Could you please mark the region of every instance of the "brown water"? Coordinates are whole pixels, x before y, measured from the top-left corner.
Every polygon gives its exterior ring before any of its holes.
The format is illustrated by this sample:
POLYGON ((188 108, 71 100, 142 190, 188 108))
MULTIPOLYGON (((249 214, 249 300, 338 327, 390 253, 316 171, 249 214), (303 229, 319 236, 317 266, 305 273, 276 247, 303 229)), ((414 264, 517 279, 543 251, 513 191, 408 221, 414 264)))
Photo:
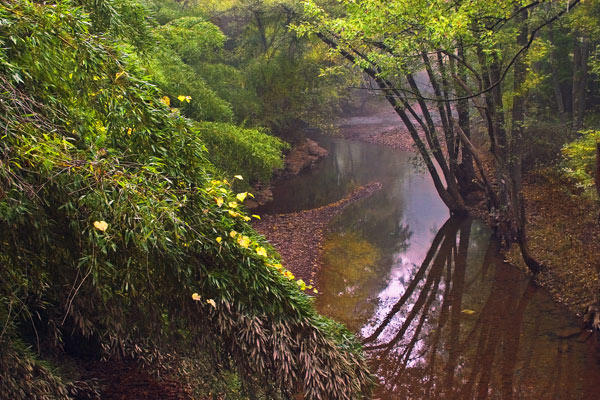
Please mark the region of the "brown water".
POLYGON ((323 266, 317 277, 320 294, 315 303, 322 313, 342 322, 362 337, 370 362, 380 382, 373 399, 600 399, 600 355, 595 338, 578 332, 579 320, 553 301, 545 291, 533 285, 528 277, 502 261, 489 229, 476 220, 449 218, 447 210, 439 199, 428 176, 416 167, 411 155, 379 146, 321 137, 321 142, 331 153, 315 170, 282 183, 274 189, 275 202, 270 206, 271 212, 287 212, 316 207, 337 200, 357 186, 375 180, 383 183, 383 189, 372 196, 353 204, 331 223, 324 243, 323 266))

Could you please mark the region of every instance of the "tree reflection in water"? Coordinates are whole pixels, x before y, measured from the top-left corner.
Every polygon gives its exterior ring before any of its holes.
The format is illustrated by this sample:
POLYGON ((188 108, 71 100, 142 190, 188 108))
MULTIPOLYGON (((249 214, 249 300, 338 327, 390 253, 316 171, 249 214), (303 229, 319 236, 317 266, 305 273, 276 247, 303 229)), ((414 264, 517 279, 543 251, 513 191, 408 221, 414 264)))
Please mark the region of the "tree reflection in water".
POLYGON ((487 240, 487 250, 477 247, 490 235, 479 226, 472 233, 474 224, 471 219, 451 219, 447 221, 438 232, 421 266, 417 268, 401 297, 363 340, 380 383, 375 399, 413 399, 436 398, 469 399, 473 398, 534 399, 594 398, 597 393, 594 384, 599 372, 595 356, 585 349, 588 344, 558 339, 554 333, 565 319, 565 313, 556 309, 547 295, 539 290, 521 274, 497 258, 497 249, 494 240, 487 240))

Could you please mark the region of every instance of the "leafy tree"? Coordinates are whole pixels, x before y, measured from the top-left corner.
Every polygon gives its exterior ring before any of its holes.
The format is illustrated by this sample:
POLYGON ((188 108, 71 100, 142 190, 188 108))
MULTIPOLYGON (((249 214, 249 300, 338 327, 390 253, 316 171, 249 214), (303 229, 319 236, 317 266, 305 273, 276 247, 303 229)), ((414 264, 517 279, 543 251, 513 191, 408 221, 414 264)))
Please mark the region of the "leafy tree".
POLYGON ((525 118, 524 109, 527 91, 527 65, 524 56, 541 30, 559 18, 577 4, 577 0, 567 4, 515 1, 448 2, 444 1, 388 2, 375 1, 344 1, 334 4, 305 1, 305 23, 296 27, 299 34, 312 33, 374 80, 406 126, 432 177, 438 193, 453 214, 465 214, 469 209, 466 199, 474 179, 479 179, 478 186, 485 191, 489 209, 506 244, 518 242, 527 265, 534 271, 540 270, 540 263, 532 257, 527 247, 522 196, 520 192, 523 132, 525 118), (470 140, 471 120, 469 105, 478 111, 488 138, 490 157, 494 164, 495 176, 488 176, 483 163, 484 159, 470 140))
POLYGON ((301 39, 289 30, 290 23, 296 17, 298 4, 294 2, 249 1, 242 0, 225 2, 188 2, 184 4, 148 1, 161 25, 158 30, 162 32, 174 29, 189 30, 192 21, 203 21, 204 26, 210 21, 219 27, 227 39, 215 46, 219 51, 204 51, 195 47, 199 37, 206 34, 199 31, 172 35, 165 42, 220 98, 229 102, 235 114, 235 121, 251 127, 263 126, 274 134, 292 141, 298 138, 299 128, 308 124, 320 127, 329 127, 332 123, 332 116, 339 112, 339 106, 345 97, 345 91, 340 87, 345 77, 319 77, 321 71, 330 61, 326 47, 318 41, 301 39))

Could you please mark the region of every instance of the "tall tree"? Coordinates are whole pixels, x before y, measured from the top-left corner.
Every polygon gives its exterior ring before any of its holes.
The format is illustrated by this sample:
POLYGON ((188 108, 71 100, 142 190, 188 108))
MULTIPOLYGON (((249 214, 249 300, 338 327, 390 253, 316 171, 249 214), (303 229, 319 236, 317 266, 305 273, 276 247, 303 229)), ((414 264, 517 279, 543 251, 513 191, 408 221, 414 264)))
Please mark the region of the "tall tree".
POLYGON ((449 2, 443 0, 395 1, 370 0, 358 2, 347 0, 331 5, 310 0, 305 3, 305 23, 297 27, 299 33, 313 33, 344 57, 374 79, 409 131, 431 175, 440 196, 453 214, 464 214, 470 210, 465 200, 469 186, 465 181, 470 175, 459 173, 458 165, 467 170, 476 166, 480 185, 486 192, 490 214, 507 246, 515 242, 519 243, 526 263, 536 273, 542 265, 528 253, 525 231, 525 218, 521 193, 521 152, 526 91, 524 84, 527 68, 524 56, 540 31, 574 7, 579 0, 567 3, 512 0, 467 2, 463 1, 449 2), (485 159, 471 142, 465 100, 477 110, 484 124, 489 144, 489 159, 493 160, 494 176, 488 176, 483 164, 485 159), (427 78, 425 83, 419 80, 424 74, 427 78))

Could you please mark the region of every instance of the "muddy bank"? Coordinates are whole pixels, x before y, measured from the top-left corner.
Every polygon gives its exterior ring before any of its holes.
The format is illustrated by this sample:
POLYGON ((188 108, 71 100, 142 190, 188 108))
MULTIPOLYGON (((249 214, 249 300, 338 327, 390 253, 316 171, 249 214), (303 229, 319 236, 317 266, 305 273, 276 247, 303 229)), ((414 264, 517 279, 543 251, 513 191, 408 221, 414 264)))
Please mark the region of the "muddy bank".
POLYGON ((291 151, 287 154, 284 162, 285 164, 285 168, 277 174, 279 178, 284 177, 294 176, 307 169, 314 167, 317 161, 328 155, 327 150, 322 147, 316 142, 307 138, 300 144, 293 147, 291 151))
MULTIPOLYGON (((533 254, 541 260, 548 268, 539 274, 537 281, 551 293, 555 299, 564 304, 574 312, 582 314, 587 305, 595 300, 595 294, 598 289, 598 268, 600 268, 600 227, 597 222, 597 206, 594 201, 578 195, 577 190, 554 169, 549 168, 526 172, 524 177, 523 192, 525 199, 529 244, 533 254)), ((506 255, 510 261, 521 268, 526 269, 516 246, 506 255)))
POLYGON ((300 278, 308 282, 312 281, 319 264, 319 257, 325 229, 329 221, 337 215, 345 208, 352 203, 370 195, 382 187, 381 183, 373 182, 357 188, 339 201, 314 209, 288 214, 266 215, 253 223, 254 228, 265 236, 281 255, 284 266, 300 278))

